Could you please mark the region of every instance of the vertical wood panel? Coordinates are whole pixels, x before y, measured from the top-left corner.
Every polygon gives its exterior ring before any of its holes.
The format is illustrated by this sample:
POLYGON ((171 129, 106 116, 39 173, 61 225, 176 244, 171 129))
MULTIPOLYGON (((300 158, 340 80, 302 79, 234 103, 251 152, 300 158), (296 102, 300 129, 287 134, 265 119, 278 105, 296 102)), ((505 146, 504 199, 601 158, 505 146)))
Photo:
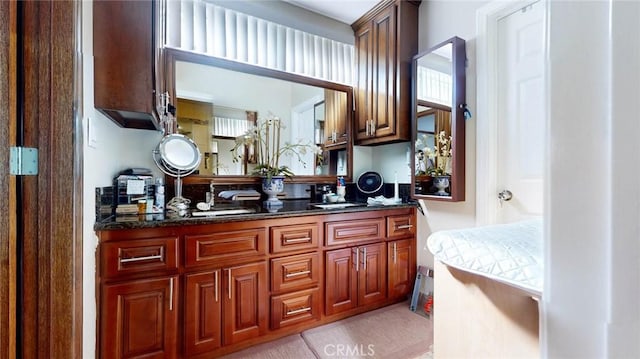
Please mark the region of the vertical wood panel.
POLYGON ((74 26, 76 13, 75 5, 72 1, 22 2, 23 48, 18 50, 23 53, 23 83, 18 85, 22 95, 24 131, 24 146, 39 148, 39 176, 22 178, 23 221, 19 235, 22 239, 22 308, 23 322, 21 347, 23 357, 78 357, 81 346, 82 297, 81 292, 81 208, 78 197, 73 195, 75 183, 81 180, 79 171, 74 168, 76 161, 74 148, 74 73, 75 39, 74 26))
POLYGON ((6 199, 6 210, 0 211, 0 358, 15 358, 16 322, 16 203, 15 178, 8 175, 9 161, 9 153, 6 149, 15 142, 16 110, 16 56, 17 10, 15 2, 1 1, 0 6, 0 102, 9 106, 0 106, 0 190, 0 198, 6 199))

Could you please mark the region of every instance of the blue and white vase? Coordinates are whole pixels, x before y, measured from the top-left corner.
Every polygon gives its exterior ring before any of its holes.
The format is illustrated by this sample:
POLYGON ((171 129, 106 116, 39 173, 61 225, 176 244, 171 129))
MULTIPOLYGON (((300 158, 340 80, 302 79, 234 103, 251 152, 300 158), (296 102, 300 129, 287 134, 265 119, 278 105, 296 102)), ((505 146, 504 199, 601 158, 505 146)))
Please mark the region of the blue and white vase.
POLYGON ((276 202, 274 201, 281 202, 277 197, 279 193, 283 192, 284 186, 284 176, 272 176, 270 179, 266 177, 262 177, 262 189, 264 193, 268 195, 267 201, 276 202))

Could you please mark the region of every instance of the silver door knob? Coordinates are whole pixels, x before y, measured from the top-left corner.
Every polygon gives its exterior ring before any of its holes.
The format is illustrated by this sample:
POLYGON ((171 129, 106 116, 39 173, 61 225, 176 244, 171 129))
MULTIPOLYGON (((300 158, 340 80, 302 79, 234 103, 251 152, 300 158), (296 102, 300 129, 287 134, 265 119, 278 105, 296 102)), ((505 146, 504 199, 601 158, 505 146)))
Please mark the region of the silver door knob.
POLYGON ((508 190, 504 190, 498 193, 498 199, 501 201, 499 202, 507 201, 511 200, 513 196, 512 192, 508 190))

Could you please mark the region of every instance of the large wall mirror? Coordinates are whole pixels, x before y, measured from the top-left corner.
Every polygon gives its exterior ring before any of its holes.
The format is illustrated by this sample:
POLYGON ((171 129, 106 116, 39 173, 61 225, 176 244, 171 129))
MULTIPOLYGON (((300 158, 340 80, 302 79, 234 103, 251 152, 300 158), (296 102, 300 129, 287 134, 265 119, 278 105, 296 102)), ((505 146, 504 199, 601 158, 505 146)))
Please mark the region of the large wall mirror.
POLYGON ((166 64, 168 92, 176 105, 177 130, 195 141, 203 156, 203 160, 195 174, 186 178, 185 182, 194 183, 214 181, 235 183, 256 181, 248 175, 255 164, 255 154, 251 148, 242 149, 234 155, 231 150, 236 144, 236 139, 262 119, 271 115, 279 117, 283 124, 280 142, 315 144, 324 149, 321 157, 309 152, 301 154, 301 161, 294 157, 282 157, 280 163, 289 167, 295 175, 291 180, 297 182, 334 183, 337 175, 351 179, 352 158, 350 128, 352 109, 352 88, 348 86, 221 59, 167 48, 164 54, 166 64), (342 133, 347 140, 339 144, 333 125, 338 119, 346 125, 342 133))
POLYGON ((465 64, 466 60, 465 41, 456 36, 414 57, 413 66, 413 150, 412 193, 414 198, 447 201, 465 201, 465 134, 464 113, 466 108, 465 99, 465 64))

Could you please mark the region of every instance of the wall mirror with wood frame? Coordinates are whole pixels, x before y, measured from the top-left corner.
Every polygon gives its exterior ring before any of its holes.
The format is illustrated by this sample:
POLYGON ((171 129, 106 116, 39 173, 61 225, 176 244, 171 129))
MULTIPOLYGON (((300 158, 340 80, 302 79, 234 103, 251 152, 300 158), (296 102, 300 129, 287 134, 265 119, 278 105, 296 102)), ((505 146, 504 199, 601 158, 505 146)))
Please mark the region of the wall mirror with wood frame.
POLYGON ((412 191, 413 198, 446 201, 465 201, 465 133, 464 112, 466 107, 465 100, 465 64, 466 60, 465 41, 457 37, 453 37, 414 57, 413 64, 413 89, 412 124, 413 128, 412 191))
POLYGON ((213 178, 214 182, 243 183, 256 182, 258 177, 248 175, 255 164, 255 153, 249 147, 240 151, 241 157, 235 156, 231 153, 236 138, 244 133, 258 121, 270 115, 279 117, 283 122, 281 143, 313 143, 324 149, 321 157, 309 152, 302 154, 302 162, 295 157, 286 156, 281 158, 281 164, 289 167, 295 175, 290 181, 305 183, 334 183, 338 175, 352 180, 352 153, 351 132, 353 93, 352 87, 344 85, 255 66, 169 48, 164 48, 164 55, 167 80, 167 89, 177 108, 176 115, 178 131, 194 140, 202 153, 203 160, 196 174, 185 178, 185 183, 209 183, 213 178))

